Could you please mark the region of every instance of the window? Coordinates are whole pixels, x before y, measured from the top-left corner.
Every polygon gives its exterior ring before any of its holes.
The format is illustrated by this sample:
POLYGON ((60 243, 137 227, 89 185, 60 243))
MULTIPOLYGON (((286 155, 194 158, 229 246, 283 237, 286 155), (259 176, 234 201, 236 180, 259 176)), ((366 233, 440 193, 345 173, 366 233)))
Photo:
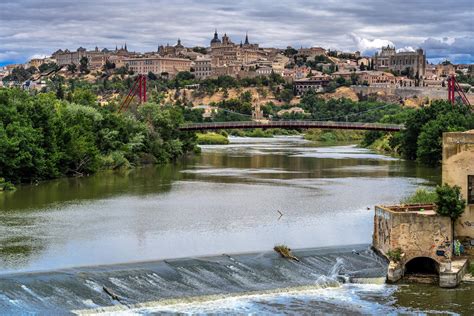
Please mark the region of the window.
POLYGON ((468 175, 468 195, 467 193, 468 199, 468 204, 474 204, 474 175, 468 175))

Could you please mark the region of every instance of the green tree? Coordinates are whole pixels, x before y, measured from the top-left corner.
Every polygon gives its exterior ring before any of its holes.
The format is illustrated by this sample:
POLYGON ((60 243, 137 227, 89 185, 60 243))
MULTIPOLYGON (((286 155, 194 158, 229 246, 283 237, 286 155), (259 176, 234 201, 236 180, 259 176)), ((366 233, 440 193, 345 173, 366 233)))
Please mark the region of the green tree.
POLYGON ((436 210, 439 215, 448 217, 451 219, 452 237, 452 242, 454 242, 454 225, 456 220, 461 217, 465 209, 466 205, 466 200, 462 198, 461 192, 461 188, 458 186, 450 186, 447 184, 445 184, 436 188, 437 199, 436 200, 437 209, 436 210))
POLYGON ((89 68, 88 70, 89 65, 89 61, 87 57, 83 56, 80 60, 80 64, 79 68, 81 73, 89 73, 89 68))
POLYGON ((104 65, 104 69, 107 70, 115 69, 116 68, 116 64, 108 60, 107 59, 104 65))
POLYGON ((56 92, 56 97, 59 99, 64 99, 64 94, 63 85, 60 83, 59 82, 56 92))
POLYGON ((67 70, 72 73, 75 73, 77 70, 77 66, 74 64, 70 64, 67 66, 67 70))
POLYGON ((158 78, 154 73, 150 71, 147 76, 149 80, 153 81, 158 80, 158 78))

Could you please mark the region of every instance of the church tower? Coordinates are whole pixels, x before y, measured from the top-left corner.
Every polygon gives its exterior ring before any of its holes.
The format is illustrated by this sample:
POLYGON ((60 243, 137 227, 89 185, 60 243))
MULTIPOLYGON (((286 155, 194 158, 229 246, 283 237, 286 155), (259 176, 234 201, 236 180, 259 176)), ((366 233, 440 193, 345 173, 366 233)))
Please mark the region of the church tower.
POLYGON ((221 43, 221 42, 218 36, 217 30, 216 28, 213 39, 211 40, 210 45, 211 47, 221 43))

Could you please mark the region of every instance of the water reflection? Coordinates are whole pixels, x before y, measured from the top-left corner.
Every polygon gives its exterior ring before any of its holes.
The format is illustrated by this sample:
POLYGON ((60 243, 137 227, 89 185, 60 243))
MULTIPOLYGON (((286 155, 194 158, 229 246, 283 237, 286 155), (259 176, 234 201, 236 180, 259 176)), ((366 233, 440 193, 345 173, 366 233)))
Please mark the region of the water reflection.
POLYGON ((3 272, 17 270, 51 269, 69 266, 87 265, 266 250, 270 249, 277 243, 286 243, 295 248, 370 243, 373 213, 366 210, 375 204, 396 202, 420 185, 433 185, 439 181, 439 170, 423 168, 412 163, 372 153, 367 150, 348 145, 329 147, 317 147, 299 138, 277 138, 273 139, 233 139, 230 146, 204 146, 202 154, 167 166, 153 166, 121 172, 105 172, 86 178, 62 179, 19 188, 16 192, 0 195, 0 262, 3 272), (284 215, 279 221, 277 210, 283 211, 284 215))

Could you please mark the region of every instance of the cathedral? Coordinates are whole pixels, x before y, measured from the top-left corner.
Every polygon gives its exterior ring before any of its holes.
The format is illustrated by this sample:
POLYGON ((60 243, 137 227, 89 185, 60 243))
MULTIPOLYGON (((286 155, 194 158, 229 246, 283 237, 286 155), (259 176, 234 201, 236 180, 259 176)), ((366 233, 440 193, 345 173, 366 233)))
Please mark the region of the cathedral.
POLYGON ((258 44, 250 44, 248 34, 246 34, 244 43, 237 44, 233 43, 229 37, 225 33, 220 40, 217 30, 216 30, 212 39, 210 42, 211 52, 211 63, 213 68, 220 67, 232 67, 237 68, 262 59, 266 58, 266 53, 259 48, 258 44))

